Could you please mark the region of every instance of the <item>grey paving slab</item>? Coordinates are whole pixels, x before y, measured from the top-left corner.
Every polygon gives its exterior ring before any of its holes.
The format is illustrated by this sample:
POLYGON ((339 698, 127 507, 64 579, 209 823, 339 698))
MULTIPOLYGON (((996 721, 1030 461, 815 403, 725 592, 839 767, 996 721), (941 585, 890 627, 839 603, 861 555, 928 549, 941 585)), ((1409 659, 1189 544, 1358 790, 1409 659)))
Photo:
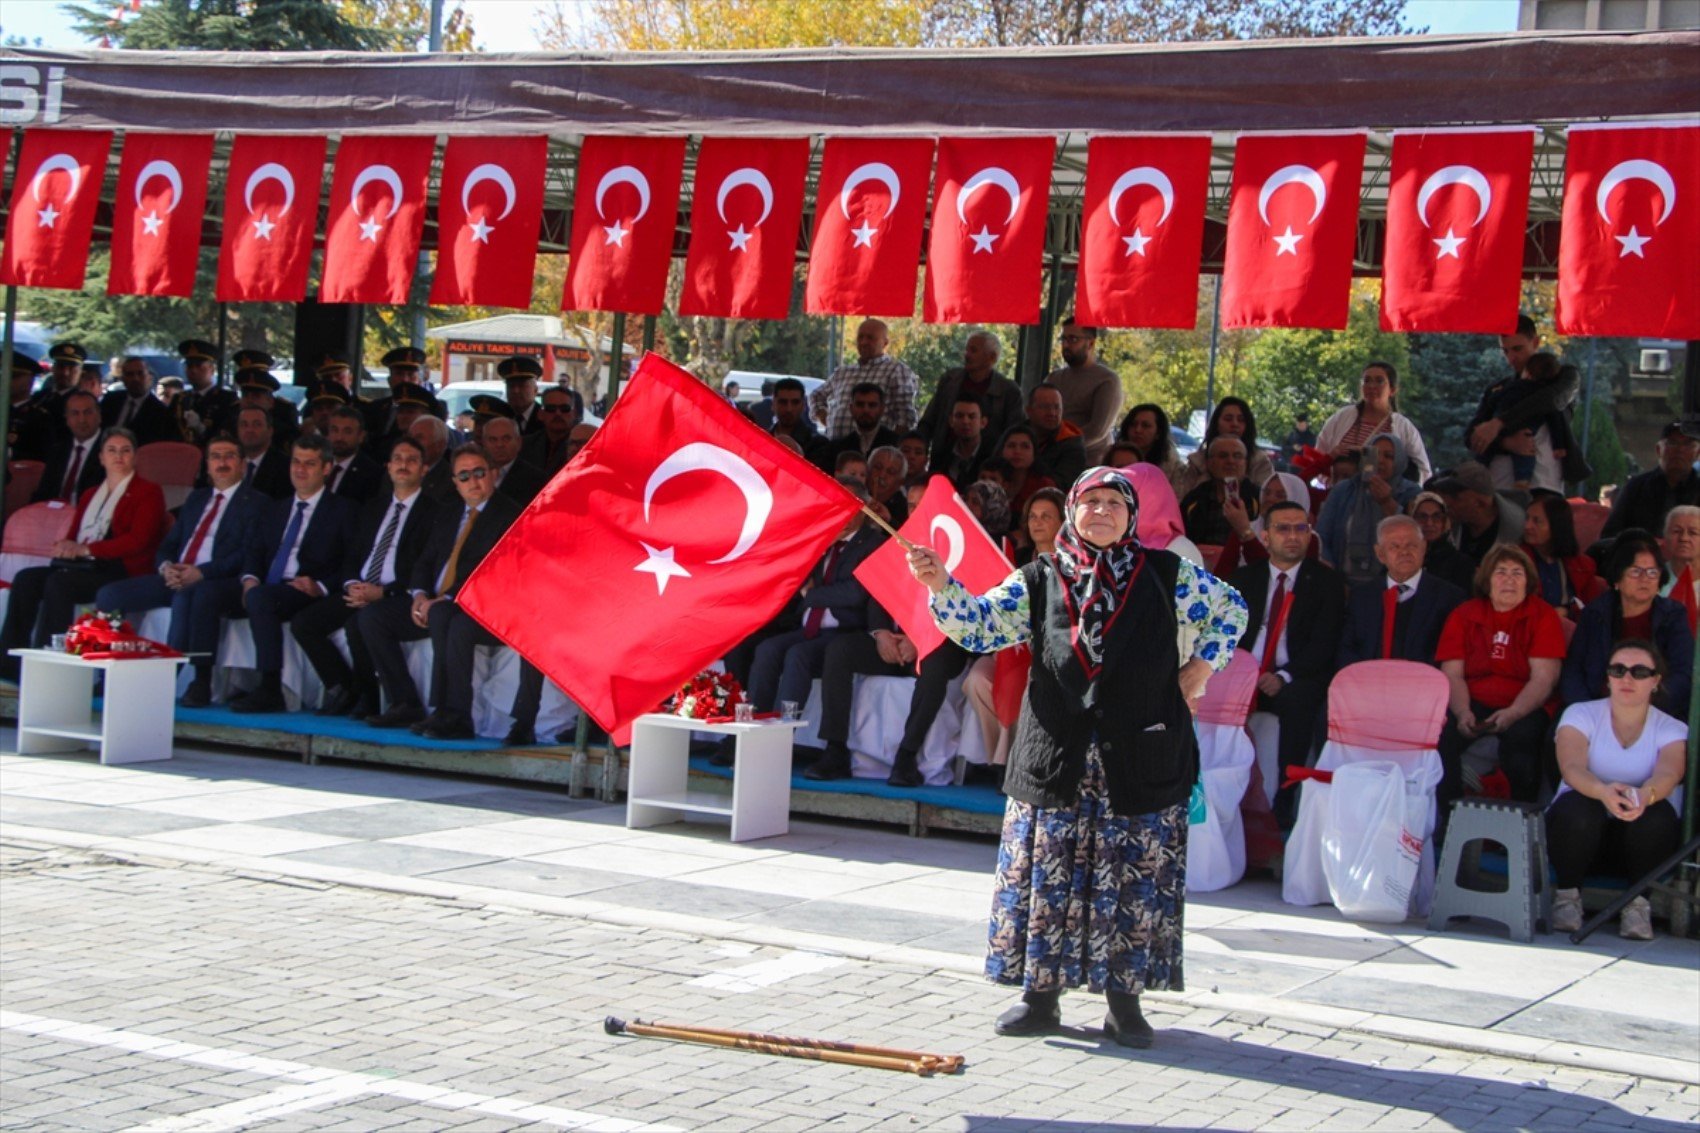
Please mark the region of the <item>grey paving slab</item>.
POLYGON ((853 936, 858 939, 893 944, 909 943, 960 928, 964 922, 955 919, 826 900, 800 902, 752 914, 741 919, 748 922, 766 924, 802 931, 853 936))
MULTIPOLYGON (((1229 954, 1193 948, 1185 953, 1186 976, 1189 987, 1209 987, 1212 991, 1278 996, 1294 994, 1328 976, 1328 972, 1317 968, 1279 962, 1241 954, 1229 954)), ((1320 1003, 1306 993, 1299 996, 1320 1003)))
POLYGON ((1520 999, 1422 984, 1390 981, 1344 973, 1326 976, 1307 985, 1294 996, 1302 1001, 1470 1027, 1489 1027, 1522 1008, 1526 1002, 1520 999))
POLYGON ((412 877, 486 863, 498 860, 460 852, 382 842, 351 842, 346 844, 280 855, 281 859, 308 862, 412 877))
POLYGON ((1527 1008, 1496 1024, 1494 1030, 1560 1041, 1572 1041, 1577 1034, 1588 1034, 1592 1044, 1624 1051, 1633 1051, 1666 1057, 1700 1057, 1700 1003, 1690 1005, 1697 1024, 1691 1025, 1594 1009, 1542 1003, 1527 1008))
POLYGON ((504 820, 512 816, 495 811, 480 811, 472 808, 409 800, 394 802, 383 802, 316 813, 312 812, 260 820, 262 825, 358 839, 379 840, 504 820))
POLYGON ((475 858, 473 862, 447 866, 429 873, 431 879, 476 886, 564 897, 596 893, 599 899, 620 902, 618 895, 647 881, 641 876, 580 868, 521 859, 477 860, 474 855, 461 855, 456 851, 432 851, 475 858))
POLYGON ((605 808, 607 804, 589 799, 574 799, 563 792, 501 788, 467 791, 463 791, 434 797, 432 801, 439 805, 461 806, 504 813, 509 816, 526 816, 547 817, 556 815, 577 817, 597 808, 605 808))
POLYGON ((612 903, 636 908, 679 911, 698 916, 727 920, 735 920, 760 912, 794 906, 800 903, 797 898, 723 887, 695 885, 662 879, 639 879, 636 883, 598 892, 598 898, 612 903))
POLYGON ((4 821, 22 826, 31 826, 113 837, 135 837, 189 829, 216 824, 214 820, 142 811, 119 806, 83 806, 28 813, 8 815, 4 821))

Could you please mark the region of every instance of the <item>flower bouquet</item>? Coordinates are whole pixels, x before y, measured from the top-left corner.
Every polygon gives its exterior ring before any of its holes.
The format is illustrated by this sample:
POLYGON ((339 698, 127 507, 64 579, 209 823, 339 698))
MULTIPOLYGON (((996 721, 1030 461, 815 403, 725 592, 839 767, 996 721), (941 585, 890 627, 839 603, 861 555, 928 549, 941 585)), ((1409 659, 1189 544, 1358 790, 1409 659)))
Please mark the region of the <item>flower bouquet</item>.
POLYGON ((729 718, 734 715, 735 706, 747 700, 737 678, 728 672, 704 670, 685 683, 670 702, 669 709, 673 714, 692 719, 729 718))
POLYGON ((97 611, 78 618, 65 635, 65 652, 91 660, 158 657, 177 657, 182 655, 162 644, 140 637, 120 612, 97 611))

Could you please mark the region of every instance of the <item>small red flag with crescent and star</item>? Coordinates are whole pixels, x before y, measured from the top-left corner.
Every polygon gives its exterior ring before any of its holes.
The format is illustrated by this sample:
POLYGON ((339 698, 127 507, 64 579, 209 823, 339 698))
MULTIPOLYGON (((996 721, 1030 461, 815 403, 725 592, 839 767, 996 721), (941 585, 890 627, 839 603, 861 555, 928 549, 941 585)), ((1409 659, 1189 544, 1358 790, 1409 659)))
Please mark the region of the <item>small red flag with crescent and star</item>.
POLYGON ((741 318, 784 319, 790 311, 810 149, 808 139, 705 138, 698 150, 689 242, 678 314, 741 318))
POLYGON ((1035 324, 1039 321, 1044 247, 1048 220, 1049 193, 1055 138, 1047 137, 940 139, 934 206, 924 290, 924 317, 927 322, 1035 324))
POLYGON ((530 307, 545 189, 547 140, 546 136, 511 138, 452 137, 446 144, 437 210, 438 253, 429 299, 433 305, 478 305, 524 309, 530 307))
POLYGON ((828 138, 825 144, 821 162, 805 295, 805 310, 811 314, 912 317, 935 144, 932 139, 828 138))
POLYGON ((688 371, 649 353, 591 440, 549 483, 469 578, 457 599, 479 622, 530 660, 610 733, 659 705, 681 685, 779 612, 859 507, 859 501, 825 474, 756 426, 688 371), (572 608, 556 616, 539 616, 536 595, 573 595, 572 608))
POLYGON ((1700 270, 1696 266, 1696 250, 1700 248, 1700 124, 1689 122, 1627 126, 1571 126, 1568 131, 1555 320, 1560 334, 1700 339, 1700 270))
POLYGON ((234 140, 228 162, 216 298, 220 302, 261 301, 299 302, 305 298, 322 187, 326 140, 323 136, 274 136, 240 135, 234 140))
POLYGON ((1221 320, 1223 327, 1297 327, 1343 330, 1349 313, 1351 276, 1357 231, 1358 204, 1366 137, 1363 133, 1243 136, 1237 142, 1231 192, 1221 300, 1221 320))
POLYGON ((321 301, 329 303, 398 304, 407 302, 418 260, 426 212, 426 196, 435 144, 434 136, 385 136, 344 137, 337 151, 325 231, 321 301))
POLYGON ((194 289, 214 138, 210 135, 128 133, 124 141, 114 210, 108 294, 151 295, 189 297, 194 289))
POLYGON ((112 137, 109 131, 41 130, 26 130, 14 172, 4 246, 0 253, 0 284, 72 290, 81 290, 112 137))
POLYGON ((593 136, 583 139, 576 168, 571 242, 563 309, 651 315, 660 314, 665 300, 669 264, 672 256, 686 145, 685 137, 633 137, 593 136))

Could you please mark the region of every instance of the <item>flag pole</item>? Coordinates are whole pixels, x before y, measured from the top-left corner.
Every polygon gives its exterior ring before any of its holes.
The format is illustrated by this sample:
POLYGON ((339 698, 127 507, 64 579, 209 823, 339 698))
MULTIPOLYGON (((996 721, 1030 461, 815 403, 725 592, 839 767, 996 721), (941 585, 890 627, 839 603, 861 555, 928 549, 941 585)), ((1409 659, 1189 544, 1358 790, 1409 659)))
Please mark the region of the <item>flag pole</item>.
POLYGON ((863 514, 894 538, 908 551, 914 551, 918 547, 906 538, 884 518, 877 513, 868 504, 863 504, 861 509, 863 514))

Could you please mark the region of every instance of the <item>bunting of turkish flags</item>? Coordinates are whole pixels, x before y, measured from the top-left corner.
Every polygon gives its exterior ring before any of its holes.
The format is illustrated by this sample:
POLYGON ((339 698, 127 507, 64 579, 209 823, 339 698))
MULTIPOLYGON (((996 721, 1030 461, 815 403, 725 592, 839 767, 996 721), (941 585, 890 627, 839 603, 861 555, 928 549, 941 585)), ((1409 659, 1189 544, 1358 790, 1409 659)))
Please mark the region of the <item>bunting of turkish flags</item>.
POLYGON ((809 314, 827 314, 908 317, 914 313, 916 276, 926 218, 926 205, 935 144, 931 139, 831 138, 825 142, 819 176, 804 306, 809 314))
POLYGON ((431 305, 481 305, 524 309, 530 306, 544 196, 547 154, 547 137, 485 138, 456 136, 446 144, 437 208, 438 255, 429 298, 431 305))
POLYGON ((100 198, 112 136, 110 131, 72 131, 46 129, 26 131, 14 172, 4 247, 0 252, 0 284, 76 290, 83 286, 92 231, 100 198))
POLYGON ((1534 136, 1533 128, 1458 132, 1400 132, 1394 136, 1386 226, 1381 325, 1387 331, 1507 334, 1514 332, 1518 315, 1534 136))
POLYGON ((1700 125, 1570 128, 1568 136, 1555 322, 1559 334, 1700 339, 1700 275, 1695 258, 1700 242, 1700 125))
POLYGON ((654 138, 595 136, 584 139, 577 164, 569 264, 563 309, 611 311, 649 315, 660 314, 665 298, 668 266, 672 253, 686 144, 684 137, 654 138))
POLYGON ((129 133, 124 140, 113 219, 109 294, 157 295, 187 297, 193 293, 214 138, 209 135, 173 135, 129 133))
POLYGON ((298 302, 305 298, 321 189, 326 140, 319 136, 237 136, 229 155, 216 298, 220 302, 255 301, 298 302))
POLYGON ((927 322, 1036 324, 1039 320, 1044 246, 1048 217, 1048 200, 1055 141, 1052 137, 941 139, 924 293, 924 317, 927 322))
POLYGON ((1193 328, 1197 322, 1197 298, 1212 138, 1202 136, 1093 137, 1089 142, 1075 315, 1085 326, 1193 328))
POLYGON ((779 611, 861 505, 831 478, 775 441, 690 373, 649 353, 587 446, 553 479, 469 578, 457 599, 476 619, 535 664, 610 733, 649 710, 779 611), (529 595, 573 592, 592 617, 541 619, 529 595))
POLYGON ((1221 305, 1221 324, 1230 327, 1284 326, 1344 329, 1349 311, 1351 270, 1356 238, 1359 195, 1366 139, 1364 134, 1250 135, 1238 140, 1233 173, 1221 305))
MULTIPOLYGON (((899 530, 903 538, 916 545, 932 547, 944 558, 948 573, 977 595, 1003 582, 1015 568, 979 524, 947 477, 936 475, 930 479, 921 502, 899 530)), ((936 625, 930 611, 930 590, 915 579, 908 566, 907 551, 899 540, 888 540, 868 556, 853 574, 915 644, 918 663, 944 642, 945 636, 936 625)))
POLYGON ((698 150, 689 242, 678 314, 783 320, 789 312, 810 151, 808 139, 705 138, 698 150))
POLYGON ((428 183, 435 146, 435 137, 358 136, 344 138, 337 152, 325 233, 323 278, 320 293, 322 302, 400 304, 407 302, 418 259, 425 217, 428 183))

